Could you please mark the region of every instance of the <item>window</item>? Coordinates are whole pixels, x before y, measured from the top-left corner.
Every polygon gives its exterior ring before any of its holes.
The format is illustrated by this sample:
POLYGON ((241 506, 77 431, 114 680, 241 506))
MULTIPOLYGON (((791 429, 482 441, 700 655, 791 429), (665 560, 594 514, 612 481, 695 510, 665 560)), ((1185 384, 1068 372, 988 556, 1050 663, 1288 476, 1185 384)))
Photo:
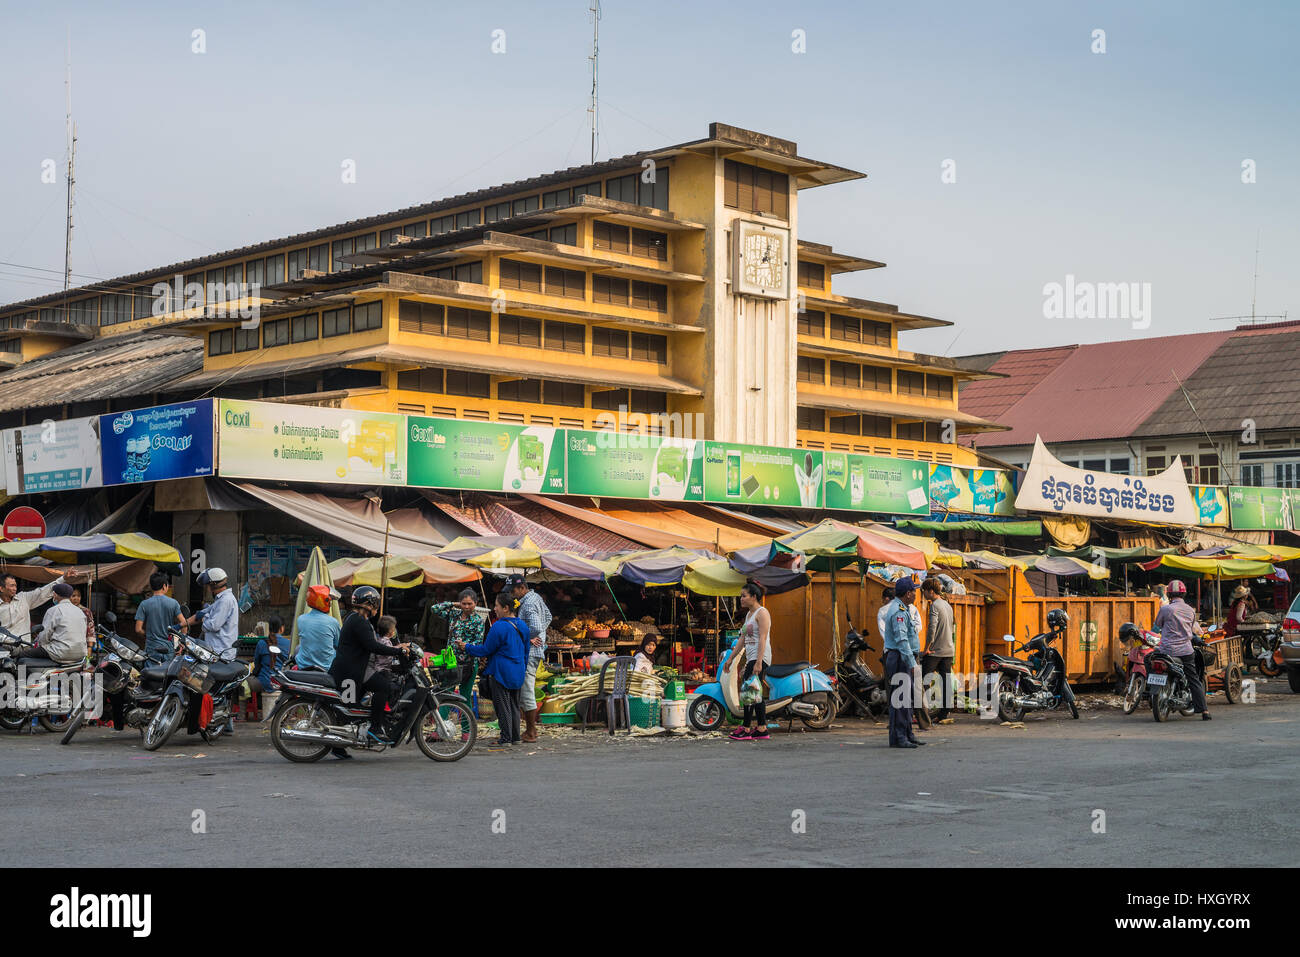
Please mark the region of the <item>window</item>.
POLYGON ((265 284, 271 286, 283 283, 285 278, 284 269, 284 255, 277 255, 275 256, 267 257, 265 261, 265 284))
POLYGON ((423 238, 426 233, 426 225, 424 220, 398 227, 394 227, 381 231, 379 235, 379 247, 390 246, 398 237, 417 238, 423 238))
POLYGON ((571 383, 548 380, 544 384, 545 404, 569 406, 581 408, 585 405, 584 386, 579 383, 571 383))
POLYGON ((264 284, 265 268, 264 260, 258 259, 246 262, 246 282, 251 287, 259 287, 264 284))
POLYGON ((724 205, 746 211, 770 213, 784 219, 788 218, 788 195, 789 181, 786 175, 730 160, 724 162, 724 205))
POLYGON ((539 207, 539 196, 531 196, 515 200, 512 205, 512 212, 514 216, 519 216, 524 215, 529 212, 536 211, 539 207))
POLYGON ((535 264, 503 259, 500 261, 499 282, 501 288, 540 293, 542 289, 542 266, 535 264))
POLYGON ((653 181, 648 183, 643 181, 639 183, 639 201, 641 205, 665 211, 669 210, 669 170, 663 167, 655 166, 651 173, 653 181))
POLYGON ((1108 471, 1114 474, 1126 475, 1130 474, 1130 468, 1131 460, 1127 457, 1122 458, 1113 458, 1109 460, 1109 467, 1108 471))
POLYGON ((951 400, 953 396, 953 377, 926 374, 925 393, 928 398, 951 400))
POLYGON ((1169 466, 1169 461, 1165 455, 1148 455, 1146 459, 1147 463, 1147 468, 1146 473, 1149 475, 1155 475, 1164 471, 1169 466))
POLYGON ((1107 460, 1103 458, 1101 459, 1084 459, 1082 463, 1082 468, 1086 470, 1093 471, 1106 472, 1107 460))
POLYGON ((295 343, 316 340, 318 336, 318 315, 313 313, 305 316, 293 317, 291 324, 291 341, 295 343))
POLYGON ((409 300, 399 300, 399 331, 423 334, 443 334, 444 308, 441 304, 426 303, 409 300))
POLYGON ((571 199, 571 191, 567 188, 546 192, 542 194, 541 203, 542 209, 548 209, 561 207, 570 205, 571 199))
POLYGON ((224 271, 219 269, 207 271, 205 281, 205 288, 206 302, 212 304, 224 301, 224 271))
POLYGON ((820 263, 802 261, 798 261, 797 274, 798 285, 824 291, 825 273, 825 266, 820 263))
POLYGON ((892 378, 891 369, 872 365, 862 365, 862 388, 869 391, 890 392, 892 385, 892 378))
POLYGON ((322 331, 323 337, 331 337, 349 334, 351 330, 351 310, 347 307, 339 309, 329 310, 322 312, 322 331))
POLYGON ((865 344, 880 346, 887 348, 891 347, 891 327, 889 323, 863 319, 861 324, 862 334, 861 341, 865 344))
POLYGON ((668 258, 667 234, 635 228, 631 230, 631 255, 666 262, 668 258))
POLYGON ((821 311, 809 310, 798 314, 797 321, 797 333, 821 338, 825 337, 825 313, 821 311))
POLYGON ((830 361, 830 385, 858 389, 861 384, 861 373, 859 364, 839 361, 830 361))
POLYGON ((397 383, 400 390, 424 392, 429 393, 444 393, 444 375, 441 369, 416 369, 398 372, 397 383))
POLYGON ((628 253, 630 249, 630 231, 628 227, 600 221, 595 221, 593 229, 593 247, 598 249, 624 253, 628 253))
POLYGON ((503 345, 513 345, 537 348, 541 348, 541 321, 537 319, 502 315, 499 320, 499 343, 503 345))
POLYGON ((280 319, 263 323, 263 348, 271 348, 288 344, 290 333, 290 324, 288 319, 280 319))
POLYGON ((432 270, 426 273, 432 277, 482 285, 482 261, 476 261, 432 270))
POLYGON ((858 318, 836 314, 832 314, 830 328, 830 339, 856 343, 861 341, 861 324, 858 318))
POLYGON ((799 356, 797 360, 797 381, 822 385, 825 381, 825 363, 823 359, 804 356, 799 356))
POLYGON ((259 346, 259 332, 258 328, 248 329, 239 328, 234 330, 234 351, 237 353, 257 350, 259 346))
POLYGON ((667 287, 663 285, 645 282, 633 281, 631 285, 631 298, 630 305, 634 308, 645 309, 662 313, 667 312, 667 287))
POLYGON ((240 286, 243 281, 243 263, 227 266, 224 271, 224 280, 227 287, 227 291, 237 299, 240 297, 241 290, 240 286))
POLYGON ((358 332, 382 328, 382 302, 374 301, 354 306, 353 331, 358 332))
POLYGON ((551 321, 547 320, 545 324, 544 333, 544 349, 581 354, 585 353, 585 327, 580 324, 551 321))
POLYGON ((913 422, 911 423, 899 423, 897 426, 897 438, 901 440, 914 441, 925 441, 925 424, 920 422, 913 422))
POLYGON ((629 412, 646 414, 667 413, 667 394, 661 392, 632 389, 630 393, 628 405, 629 412))
MULTIPOLYGON (((1198 457, 1198 480, 1200 484, 1215 485, 1220 484, 1220 461, 1217 453, 1201 453, 1198 457)), ((1291 484, 1286 487, 1295 487, 1291 484)))
POLYGON ((551 295, 579 299, 585 299, 586 291, 586 273, 580 270, 571 270, 548 266, 545 269, 545 291, 547 295, 551 295))
POLYGON ((101 325, 107 326, 129 321, 133 318, 131 312, 132 302, 130 294, 121 295, 115 294, 102 296, 101 325))
POLYGON ((434 236, 449 232, 456 228, 456 217, 450 214, 432 219, 429 224, 429 235, 434 236))
POLYGON ((600 183, 596 182, 573 187, 572 192, 572 200, 575 204, 580 201, 580 197, 584 195, 592 195, 598 197, 601 195, 600 183))
POLYGON ((446 313, 446 336, 484 342, 490 341, 491 318, 488 312, 457 307, 448 307, 446 313))
POLYGON ((633 332, 630 336, 630 357, 635 360, 650 361, 662 364, 667 364, 667 340, 665 336, 633 332))
POLYGON ((542 402, 542 381, 537 379, 519 379, 499 382, 497 388, 497 396, 499 400, 538 403, 542 402))
POLYGON ((138 290, 134 296, 134 308, 133 317, 137 319, 147 318, 153 315, 153 299, 152 292, 147 292, 143 290, 138 290))
POLYGON ((892 438, 892 420, 887 416, 862 415, 862 435, 884 438, 892 438))
POLYGON ((823 410, 814 408, 798 407, 796 411, 796 426, 798 430, 825 431, 825 415, 823 410))
POLYGON ((638 177, 635 173, 606 180, 605 187, 605 194, 606 198, 633 204, 637 204, 636 189, 638 177))
POLYGON ((1242 485, 1257 487, 1262 486, 1263 482, 1263 467, 1260 465, 1242 465, 1240 471, 1242 485))
POLYGON ((486 207, 485 212, 485 222, 490 223, 506 219, 510 216, 510 202, 500 202, 486 207))
POLYGON ((897 375, 898 381, 898 390, 900 395, 924 395, 924 377, 922 373, 900 370, 897 375))
POLYGON ((453 370, 448 370, 446 374, 446 394, 483 398, 490 398, 490 379, 487 374, 453 370))
POLYGON ((522 234, 528 238, 533 238, 562 245, 577 246, 577 235, 576 224, 571 224, 556 226, 546 229, 542 229, 522 234))
POLYGON ((455 215, 455 228, 460 229, 481 224, 480 209, 476 208, 474 209, 458 213, 455 215))
POLYGON ((600 275, 593 275, 593 302, 620 305, 627 305, 630 300, 630 284, 628 280, 600 275))
POLYGON ((218 356, 230 354, 233 350, 233 330, 227 329, 210 332, 209 336, 208 351, 209 356, 218 356))
POLYGON ((308 264, 307 268, 317 271, 325 273, 329 272, 329 248, 328 244, 320 244, 310 248, 308 252, 308 264))
POLYGON ((289 279, 295 279, 299 278, 301 272, 307 268, 308 262, 308 252, 306 248, 291 251, 287 255, 287 274, 289 279))
POLYGON ((859 415, 841 415, 831 414, 829 432, 840 434, 861 435, 861 420, 859 415))
POLYGON ((592 352, 593 356, 628 358, 629 352, 628 332, 606 327, 592 327, 592 352))
POLYGON ((591 399, 591 407, 594 409, 614 411, 627 406, 627 390, 592 391, 591 399))
POLYGON ((332 254, 331 265, 334 272, 347 270, 352 268, 352 264, 343 262, 343 257, 352 253, 352 244, 351 240, 338 240, 333 242, 332 247, 332 254))

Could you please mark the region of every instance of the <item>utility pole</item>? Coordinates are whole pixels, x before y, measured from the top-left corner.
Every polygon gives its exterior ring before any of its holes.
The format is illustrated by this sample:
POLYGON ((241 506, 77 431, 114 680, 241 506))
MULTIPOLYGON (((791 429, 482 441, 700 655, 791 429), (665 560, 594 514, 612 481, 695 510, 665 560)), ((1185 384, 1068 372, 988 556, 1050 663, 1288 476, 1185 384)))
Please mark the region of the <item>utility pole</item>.
MULTIPOLYGON (((68 158, 66 182, 65 259, 64 282, 63 287, 65 292, 70 288, 71 272, 70 254, 73 223, 74 190, 75 182, 75 155, 76 135, 71 106, 71 48, 69 31, 68 38, 67 65, 65 82, 66 94, 66 129, 68 158)), ((65 321, 67 318, 65 297, 65 321)))
POLYGON ((598 42, 601 13, 600 0, 592 0, 592 4, 589 9, 593 26, 593 35, 592 52, 590 56, 592 75, 592 84, 589 111, 591 118, 591 163, 595 165, 598 146, 598 59, 599 51, 598 42))

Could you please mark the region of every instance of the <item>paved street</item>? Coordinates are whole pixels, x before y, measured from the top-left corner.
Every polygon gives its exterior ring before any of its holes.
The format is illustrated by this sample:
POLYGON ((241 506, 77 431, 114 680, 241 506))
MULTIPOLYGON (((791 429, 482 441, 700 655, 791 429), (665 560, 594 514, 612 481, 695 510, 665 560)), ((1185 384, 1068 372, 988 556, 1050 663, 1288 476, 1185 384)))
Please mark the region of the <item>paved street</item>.
POLYGON ((483 745, 457 765, 434 765, 414 749, 294 766, 275 753, 262 726, 241 726, 235 738, 210 746, 181 736, 153 755, 139 749, 137 734, 90 729, 67 748, 46 734, 0 737, 0 830, 11 837, 0 851, 0 865, 496 864, 850 865, 856 864, 1137 866, 1157 855, 1164 865, 1290 865, 1296 859, 1288 828, 1300 786, 1300 700, 1279 678, 1261 686, 1257 704, 1230 706, 1212 696, 1213 723, 1183 718, 1157 725, 1146 710, 1127 718, 1114 707, 1090 707, 1077 722, 1061 715, 1027 719, 1024 730, 967 717, 923 735, 929 745, 913 752, 886 749, 884 726, 850 719, 828 732, 778 732, 766 743, 734 743, 718 739, 610 739, 602 733, 549 735, 541 744, 500 753, 483 745), (50 808, 72 809, 81 826, 52 828, 50 808), (207 834, 191 833, 194 810, 206 814, 207 834), (792 833, 794 810, 806 811, 806 833, 792 833), (1092 833, 1096 809, 1105 811, 1105 834, 1092 833), (504 813, 505 833, 492 830, 497 809, 504 813))

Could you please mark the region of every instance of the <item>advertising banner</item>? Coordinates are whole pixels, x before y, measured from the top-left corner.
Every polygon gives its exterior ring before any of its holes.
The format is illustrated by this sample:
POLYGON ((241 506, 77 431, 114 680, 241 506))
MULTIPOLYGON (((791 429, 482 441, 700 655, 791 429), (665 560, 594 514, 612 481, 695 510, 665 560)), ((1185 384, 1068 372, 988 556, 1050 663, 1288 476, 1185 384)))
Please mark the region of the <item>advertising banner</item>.
POLYGON ((926 463, 875 456, 837 452, 826 452, 823 459, 824 503, 826 508, 914 515, 928 515, 930 511, 929 494, 929 470, 926 463))
POLYGON ((224 477, 367 485, 405 485, 407 477, 405 415, 289 405, 274 403, 221 399, 219 405, 218 473, 224 477))
POLYGON ((705 501, 723 504, 745 504, 812 508, 821 507, 822 495, 823 455, 822 451, 725 443, 706 441, 704 475, 705 501))
POLYGON ((525 427, 498 423, 440 419, 412 415, 407 417, 407 443, 410 461, 410 486, 558 494, 565 491, 565 460, 563 430, 534 426, 525 427))
POLYGON ((703 459, 704 440, 665 438, 610 432, 567 430, 566 446, 566 479, 569 494, 671 501, 702 501, 704 496, 703 459))
POLYGON ((943 511, 984 515, 1011 516, 1015 515, 1015 491, 1011 473, 1004 470, 960 467, 947 465, 930 464, 929 468, 930 478, 930 497, 936 511, 943 511))
POLYGON ((1229 511, 1228 492, 1227 487, 1194 485, 1189 487, 1199 511, 1199 525, 1205 527, 1227 527, 1229 523, 1229 511))
POLYGON ((99 421, 97 417, 45 422, 6 430, 4 436, 5 486, 10 495, 102 487, 99 421))
POLYGON ((1297 490, 1276 488, 1229 486, 1228 493, 1232 529, 1249 530, 1292 530, 1294 526, 1292 511, 1292 497, 1297 490))
POLYGON ((1200 512, 1192 498, 1179 456, 1163 473, 1145 478, 1086 470, 1063 464, 1050 453, 1037 436, 1034 452, 1016 501, 1016 507, 1022 510, 1091 517, 1125 518, 1140 521, 1195 525, 1200 512))
POLYGON ((213 448, 214 424, 212 398, 194 402, 154 407, 100 416, 101 453, 104 485, 114 485, 212 475, 214 466, 213 448))

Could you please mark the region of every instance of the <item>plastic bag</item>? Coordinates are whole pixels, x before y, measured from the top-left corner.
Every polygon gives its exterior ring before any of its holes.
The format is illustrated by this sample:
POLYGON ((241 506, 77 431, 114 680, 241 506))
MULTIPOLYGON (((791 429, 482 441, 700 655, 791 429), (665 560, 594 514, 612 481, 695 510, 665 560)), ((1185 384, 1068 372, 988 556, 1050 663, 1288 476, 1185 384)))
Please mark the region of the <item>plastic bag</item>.
POLYGON ((763 691, 761 681, 758 676, 753 675, 744 682, 741 686, 739 694, 739 700, 742 705, 753 705, 763 700, 763 691))
POLYGON ((598 671, 610 657, 607 653, 593 652, 590 657, 590 666, 592 671, 598 671))

